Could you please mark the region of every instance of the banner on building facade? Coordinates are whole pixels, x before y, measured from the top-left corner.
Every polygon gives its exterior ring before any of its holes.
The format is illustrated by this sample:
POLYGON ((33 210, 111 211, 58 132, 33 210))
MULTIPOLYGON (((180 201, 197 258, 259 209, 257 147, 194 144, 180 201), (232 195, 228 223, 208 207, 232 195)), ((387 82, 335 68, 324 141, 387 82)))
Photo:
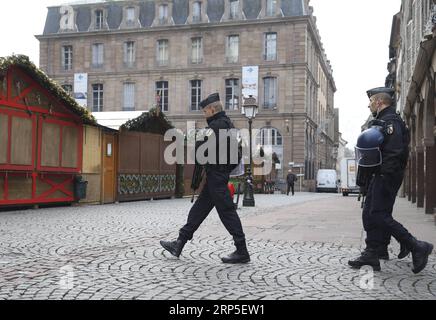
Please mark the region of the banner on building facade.
POLYGON ((256 99, 257 103, 259 95, 258 93, 259 71, 259 67, 257 66, 246 66, 248 67, 243 67, 242 86, 242 95, 244 100, 250 97, 251 96, 256 99))
POLYGON ((87 108, 87 102, 88 80, 88 74, 84 73, 78 73, 74 75, 74 97, 77 103, 83 107, 87 108))

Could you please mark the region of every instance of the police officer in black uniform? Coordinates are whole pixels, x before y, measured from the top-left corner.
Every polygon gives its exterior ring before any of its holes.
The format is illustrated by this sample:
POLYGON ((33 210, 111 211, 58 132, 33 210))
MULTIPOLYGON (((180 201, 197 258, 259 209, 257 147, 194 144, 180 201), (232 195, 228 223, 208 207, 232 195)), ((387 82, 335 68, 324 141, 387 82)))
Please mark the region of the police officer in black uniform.
POLYGON ((227 160, 227 164, 223 164, 219 155, 219 143, 221 143, 220 134, 220 130, 228 130, 234 128, 233 124, 224 111, 218 93, 211 95, 200 103, 200 107, 202 108, 210 129, 212 129, 215 135, 217 143, 217 159, 216 163, 207 163, 205 167, 206 173, 206 182, 197 200, 190 211, 186 225, 180 230, 178 239, 175 241, 160 241, 161 245, 174 256, 179 257, 187 241, 191 240, 195 232, 206 218, 214 207, 217 209, 220 219, 228 231, 233 237, 236 251, 226 257, 222 258, 223 263, 237 264, 238 263, 246 263, 250 261, 250 257, 247 249, 245 237, 240 219, 237 213, 228 188, 229 177, 230 173, 234 167, 227 160))
MULTIPOLYGON (((380 260, 389 260, 388 246, 390 245, 392 235, 385 229, 383 232, 383 241, 382 245, 377 248, 377 253, 380 260)), ((388 119, 393 117, 397 119, 397 121, 400 120, 397 116, 396 112, 392 113, 392 109, 388 109, 383 112, 371 111, 374 118, 376 120, 370 123, 376 125, 378 120, 384 121, 388 119)), ((387 94, 392 97, 392 105, 395 91, 391 88, 381 87, 367 91, 368 98, 371 99, 374 95, 378 94, 383 93, 387 94)), ((363 224, 366 231, 367 227, 366 226, 371 223, 371 215, 369 210, 371 201, 371 194, 367 204, 364 208, 362 216, 363 220, 363 224)), ((400 252, 398 255, 398 259, 403 259, 409 255, 410 251, 404 243, 401 243, 399 239, 395 239, 400 243, 400 252)), ((407 156, 409 150, 405 150, 404 154, 407 156)), ((405 163, 404 165, 405 167, 408 159, 404 159, 405 163)), ((371 109, 371 106, 368 107, 371 109)), ((407 144, 407 141, 404 142, 407 144)))
POLYGON ((370 124, 370 128, 361 134, 358 140, 358 146, 360 141, 368 140, 368 136, 373 136, 375 127, 383 133, 380 146, 381 156, 381 165, 376 168, 369 179, 369 185, 363 213, 363 224, 367 235, 366 240, 366 248, 358 258, 348 262, 351 267, 358 268, 367 265, 377 271, 381 269, 379 260, 381 252, 385 251, 391 235, 402 245, 400 257, 404 258, 411 251, 413 266, 412 271, 417 274, 424 269, 428 261, 428 257, 433 249, 433 245, 423 241, 419 241, 414 237, 399 223, 393 219, 392 213, 397 193, 402 183, 408 159, 408 149, 409 141, 408 130, 404 122, 396 112, 392 98, 393 90, 381 87, 367 91, 370 101, 369 107, 375 119, 370 124))

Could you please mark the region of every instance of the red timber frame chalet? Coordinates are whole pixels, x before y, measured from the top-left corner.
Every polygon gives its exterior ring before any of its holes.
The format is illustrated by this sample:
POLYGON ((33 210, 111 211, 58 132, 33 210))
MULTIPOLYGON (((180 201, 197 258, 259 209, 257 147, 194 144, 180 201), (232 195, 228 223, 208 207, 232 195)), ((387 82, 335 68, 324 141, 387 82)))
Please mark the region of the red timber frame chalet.
POLYGON ((74 177, 82 171, 83 125, 83 120, 67 103, 34 78, 30 72, 18 66, 12 65, 0 74, 0 206, 23 205, 30 205, 74 202, 74 177))

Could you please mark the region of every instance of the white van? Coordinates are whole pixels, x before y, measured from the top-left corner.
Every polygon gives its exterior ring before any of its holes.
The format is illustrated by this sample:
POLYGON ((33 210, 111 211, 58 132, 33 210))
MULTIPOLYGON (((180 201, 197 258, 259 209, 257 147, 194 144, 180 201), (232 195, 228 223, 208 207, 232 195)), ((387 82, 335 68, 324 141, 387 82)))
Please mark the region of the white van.
POLYGON ((338 192, 337 179, 337 174, 335 170, 321 169, 319 169, 317 174, 316 187, 316 191, 319 192, 329 192, 336 193, 338 192))
POLYGON ((356 185, 356 175, 357 171, 356 160, 353 158, 344 158, 341 162, 341 175, 340 192, 342 192, 343 196, 347 196, 352 193, 359 194, 361 189, 356 185))

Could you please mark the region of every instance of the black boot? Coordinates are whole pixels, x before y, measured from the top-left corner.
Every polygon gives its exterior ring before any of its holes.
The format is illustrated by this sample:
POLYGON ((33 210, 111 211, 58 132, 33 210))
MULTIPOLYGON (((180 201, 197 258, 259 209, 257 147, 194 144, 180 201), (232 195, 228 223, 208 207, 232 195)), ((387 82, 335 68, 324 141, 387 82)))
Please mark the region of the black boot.
POLYGON ((186 243, 187 242, 179 239, 178 240, 170 242, 171 241, 160 241, 160 243, 164 249, 171 253, 173 256, 178 257, 179 257, 186 243))
POLYGON ((428 261, 428 257, 431 253, 433 249, 433 245, 429 243, 423 241, 419 241, 415 239, 413 239, 412 244, 413 242, 413 245, 409 247, 411 249, 413 266, 412 271, 416 274, 422 271, 426 266, 428 261))
POLYGON ((374 249, 370 249, 366 248, 361 254, 362 255, 354 260, 347 261, 349 265, 354 268, 359 269, 364 266, 370 266, 372 267, 374 271, 380 271, 381 269, 379 259, 377 252, 378 251, 374 249))
POLYGON ((244 244, 238 245, 237 246, 237 250, 229 255, 230 256, 224 257, 222 258, 222 262, 228 264, 241 264, 250 262, 250 258, 245 242, 244 244))
POLYGON ((378 246, 377 252, 378 258, 381 260, 389 260, 388 246, 380 246, 379 248, 378 246))
POLYGON ((400 243, 400 251, 398 255, 398 259, 400 259, 400 260, 405 258, 409 255, 411 251, 410 250, 407 246, 406 244, 400 243))

